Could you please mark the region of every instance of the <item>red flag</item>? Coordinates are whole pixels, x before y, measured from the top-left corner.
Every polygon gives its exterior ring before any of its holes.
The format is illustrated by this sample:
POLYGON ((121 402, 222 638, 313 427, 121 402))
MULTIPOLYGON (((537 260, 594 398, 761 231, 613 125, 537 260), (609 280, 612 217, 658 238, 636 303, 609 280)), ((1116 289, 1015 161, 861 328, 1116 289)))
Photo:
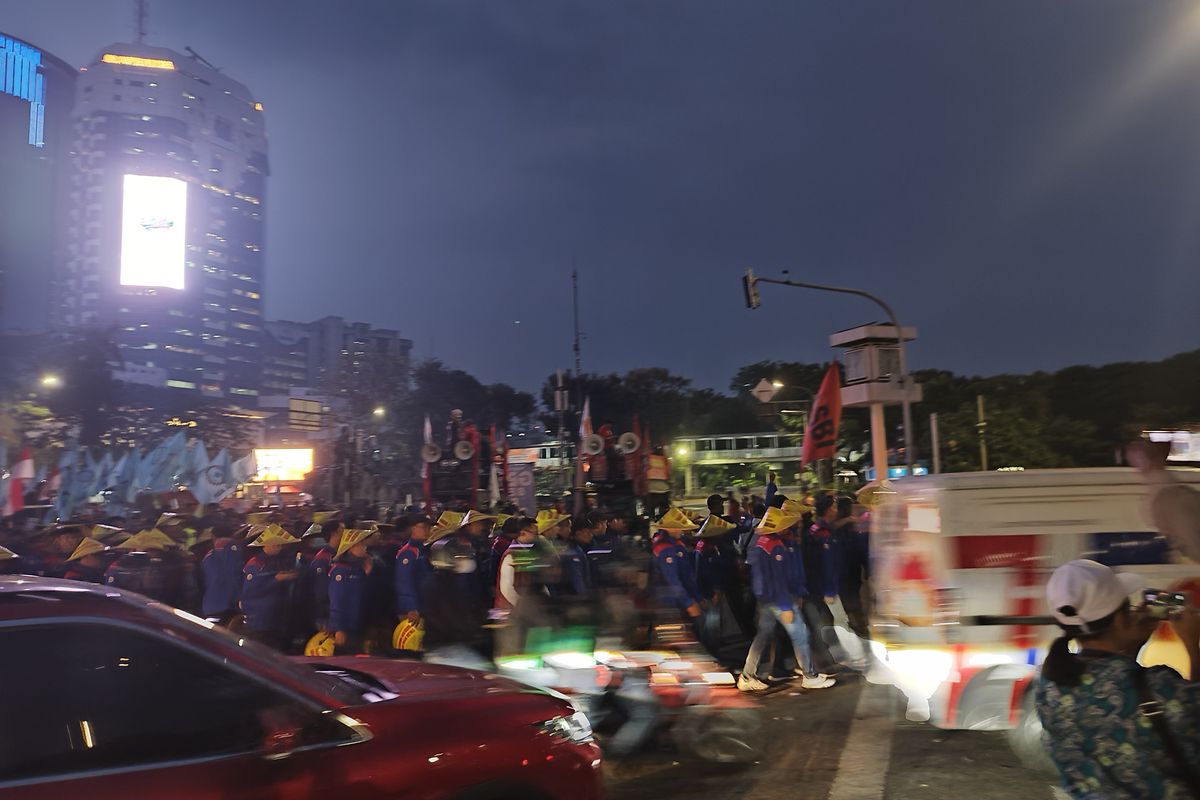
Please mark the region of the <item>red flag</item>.
POLYGON ((802 466, 823 458, 833 458, 837 448, 837 441, 841 415, 840 370, 838 363, 834 361, 830 366, 823 380, 810 413, 804 438, 801 459, 802 466))

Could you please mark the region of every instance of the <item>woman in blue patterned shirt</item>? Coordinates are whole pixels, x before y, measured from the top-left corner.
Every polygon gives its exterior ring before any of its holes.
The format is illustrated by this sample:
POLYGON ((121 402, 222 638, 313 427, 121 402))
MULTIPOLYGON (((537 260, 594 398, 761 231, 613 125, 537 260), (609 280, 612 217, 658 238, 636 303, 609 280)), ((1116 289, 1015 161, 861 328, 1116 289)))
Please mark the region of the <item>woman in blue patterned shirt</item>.
POLYGON ((1191 787, 1195 783, 1168 753, 1152 719, 1140 708, 1147 691, 1161 707, 1163 718, 1183 762, 1200 766, 1200 683, 1193 682, 1200 674, 1200 618, 1194 608, 1188 608, 1171 622, 1189 654, 1190 672, 1186 679, 1168 667, 1142 668, 1135 659, 1159 622, 1141 606, 1130 605, 1129 596, 1144 587, 1137 576, 1116 573, 1095 561, 1076 560, 1057 568, 1047 586, 1047 600, 1063 632, 1048 652, 1036 690, 1037 709, 1044 727, 1046 746, 1061 775, 1065 790, 1075 800, 1162 799, 1200 798, 1191 787), (1075 640, 1078 652, 1072 652, 1070 641, 1075 640), (1145 689, 1138 685, 1143 676, 1145 689))

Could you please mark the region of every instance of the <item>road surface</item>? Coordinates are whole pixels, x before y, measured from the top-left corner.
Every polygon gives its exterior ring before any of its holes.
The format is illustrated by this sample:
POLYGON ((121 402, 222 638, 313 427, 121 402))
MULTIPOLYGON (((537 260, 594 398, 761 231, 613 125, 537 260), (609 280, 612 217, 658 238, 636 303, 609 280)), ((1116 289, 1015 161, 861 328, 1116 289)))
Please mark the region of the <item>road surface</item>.
POLYGON ((609 800, 741 800, 933 800, 941 798, 1049 800, 1065 796, 1054 790, 1054 778, 1027 771, 1009 749, 1003 732, 942 731, 926 724, 905 721, 900 695, 891 687, 870 685, 858 680, 826 690, 804 693, 788 688, 763 698, 770 745, 764 760, 748 769, 734 772, 705 768, 653 754, 627 762, 610 761, 605 768, 609 800))

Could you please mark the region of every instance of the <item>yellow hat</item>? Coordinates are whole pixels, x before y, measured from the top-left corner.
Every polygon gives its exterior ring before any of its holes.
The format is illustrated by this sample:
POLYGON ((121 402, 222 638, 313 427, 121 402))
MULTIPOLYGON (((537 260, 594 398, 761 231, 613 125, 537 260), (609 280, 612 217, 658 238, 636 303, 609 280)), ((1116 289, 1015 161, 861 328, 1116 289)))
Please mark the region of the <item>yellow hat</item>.
POLYGON ((778 508, 771 507, 767 509, 766 513, 760 522, 757 531, 761 534, 775 534, 783 532, 800 521, 800 517, 796 515, 788 515, 778 508))
POLYGON ((427 543, 431 544, 439 539, 444 537, 457 530, 461 527, 462 521, 465 515, 463 513, 450 511, 443 511, 440 515, 431 529, 429 537, 427 539, 427 543))
MULTIPOLYGON (((256 538, 246 546, 253 547, 260 547, 270 544, 290 544, 300 542, 297 538, 293 536, 277 524, 270 524, 259 532, 256 538)), ((254 529, 250 533, 255 533, 254 529)))
POLYGON ((246 515, 246 521, 251 524, 257 525, 267 523, 270 517, 273 512, 268 511, 266 512, 259 512, 251 513, 246 515))
POLYGON ((84 537, 66 561, 73 561, 81 559, 87 556, 103 552, 110 549, 101 542, 93 538, 84 537))
POLYGON ((460 527, 464 527, 473 523, 482 521, 497 520, 497 515, 483 512, 476 510, 470 509, 460 523, 460 527))
POLYGON ((101 524, 97 524, 92 527, 90 535, 91 538, 103 541, 124 531, 120 528, 101 524))
POLYGON ((406 618, 400 622, 393 631, 392 642, 393 649, 414 652, 422 651, 423 639, 425 631, 423 622, 414 623, 406 618))
POLYGON ((706 538, 719 536, 737 528, 737 526, 725 520, 717 515, 710 515, 703 524, 696 535, 702 538, 706 538))
POLYGON ((174 549, 178 547, 175 541, 158 529, 154 528, 139 532, 117 546, 117 549, 126 550, 161 550, 174 549))
POLYGON ((656 528, 666 530, 688 531, 695 530, 699 527, 680 509, 672 506, 655 524, 656 528))
POLYGON ((333 634, 323 631, 319 631, 310 638, 305 647, 304 651, 304 655, 310 657, 329 657, 334 655, 335 651, 335 642, 333 634))
POLYGON ((890 497, 897 493, 890 481, 884 480, 877 483, 869 484, 857 493, 856 502, 871 509, 875 509, 890 497))
POLYGON ((358 544, 376 535, 377 531, 373 529, 354 529, 343 532, 336 552, 334 558, 338 558, 353 547, 358 544))
POLYGON ((805 505, 799 501, 788 498, 783 502, 781 510, 785 515, 800 517, 805 513, 812 512, 814 509, 810 506, 805 505))
POLYGON ((176 513, 166 512, 161 514, 154 527, 160 529, 167 526, 181 524, 186 521, 186 516, 176 513))
POLYGON ((495 518, 494 525, 495 528, 501 528, 507 520, 513 517, 513 515, 507 514, 497 514, 495 518))
POLYGON ((312 516, 313 523, 319 525, 324 525, 325 523, 335 519, 340 516, 341 512, 337 510, 333 511, 314 512, 312 516))
POLYGON ((0 546, 0 561, 18 558, 21 557, 16 553, 3 546, 0 546))
POLYGON ((560 514, 556 509, 545 509, 538 512, 536 518, 537 530, 540 535, 565 522, 570 520, 569 516, 560 514))

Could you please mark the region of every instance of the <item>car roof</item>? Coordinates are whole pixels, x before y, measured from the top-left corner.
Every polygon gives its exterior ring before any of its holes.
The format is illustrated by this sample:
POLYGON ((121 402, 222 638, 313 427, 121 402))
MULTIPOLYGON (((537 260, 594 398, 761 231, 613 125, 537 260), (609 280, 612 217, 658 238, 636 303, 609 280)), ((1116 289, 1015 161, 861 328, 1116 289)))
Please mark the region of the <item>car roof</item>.
POLYGON ((129 596, 119 590, 95 584, 45 577, 19 574, 17 575, 0 575, 0 594, 27 593, 63 592, 88 594, 104 597, 120 597, 129 601, 129 596))

